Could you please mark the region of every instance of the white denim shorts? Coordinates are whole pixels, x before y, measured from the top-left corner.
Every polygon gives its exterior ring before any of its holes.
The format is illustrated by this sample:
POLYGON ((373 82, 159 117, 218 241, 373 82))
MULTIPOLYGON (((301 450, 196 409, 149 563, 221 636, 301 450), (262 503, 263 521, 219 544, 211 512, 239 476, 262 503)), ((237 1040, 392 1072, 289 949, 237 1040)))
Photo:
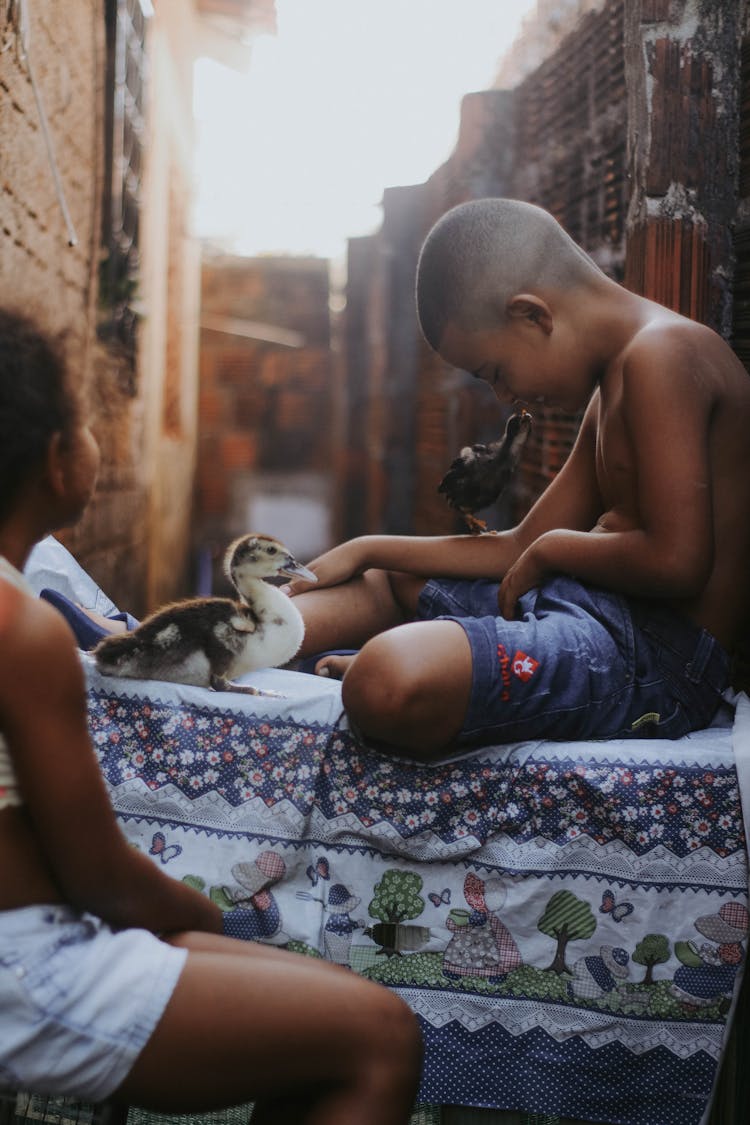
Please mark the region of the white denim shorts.
POLYGON ((98 918, 63 906, 34 906, 0 912, 0 1087, 71 1096, 94 1102, 104 1100, 120 1086, 153 1032, 171 996, 185 962, 187 951, 167 945, 146 930, 130 929, 116 932, 98 918))

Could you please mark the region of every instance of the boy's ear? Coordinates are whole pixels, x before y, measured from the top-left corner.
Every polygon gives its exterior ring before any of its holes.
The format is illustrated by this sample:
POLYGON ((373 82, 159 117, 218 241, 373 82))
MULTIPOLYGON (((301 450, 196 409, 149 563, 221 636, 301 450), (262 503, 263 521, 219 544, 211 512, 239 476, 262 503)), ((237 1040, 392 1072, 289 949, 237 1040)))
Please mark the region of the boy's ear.
POLYGON ((547 303, 541 298, 533 294, 521 293, 510 298, 506 307, 507 316, 513 319, 524 319, 538 325, 546 335, 552 334, 553 320, 551 311, 547 303))

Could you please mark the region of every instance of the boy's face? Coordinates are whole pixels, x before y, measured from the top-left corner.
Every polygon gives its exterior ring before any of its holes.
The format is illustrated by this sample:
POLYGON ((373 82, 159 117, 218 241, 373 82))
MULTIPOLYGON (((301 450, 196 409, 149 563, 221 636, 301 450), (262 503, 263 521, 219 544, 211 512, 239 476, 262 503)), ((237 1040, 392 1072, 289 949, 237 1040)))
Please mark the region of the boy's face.
POLYGON ((452 322, 447 325, 440 342, 439 353, 449 364, 463 369, 488 383, 501 402, 549 405, 573 412, 580 409, 590 393, 590 387, 585 389, 561 343, 562 328, 555 333, 546 330, 531 317, 508 317, 499 326, 473 330, 462 329, 452 322))

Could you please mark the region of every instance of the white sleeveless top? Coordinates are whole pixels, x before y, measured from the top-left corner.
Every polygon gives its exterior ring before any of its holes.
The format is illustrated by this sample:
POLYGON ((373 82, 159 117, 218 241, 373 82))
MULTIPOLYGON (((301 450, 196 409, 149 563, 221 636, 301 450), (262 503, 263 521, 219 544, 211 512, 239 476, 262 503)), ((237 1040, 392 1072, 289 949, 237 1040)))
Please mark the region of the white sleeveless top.
MULTIPOLYGON (((7 807, 20 806, 23 802, 18 789, 17 781, 5 740, 0 733, 0 810, 7 807)), ((19 571, 8 562, 4 557, 0 556, 0 578, 19 588, 33 597, 34 593, 19 571)))

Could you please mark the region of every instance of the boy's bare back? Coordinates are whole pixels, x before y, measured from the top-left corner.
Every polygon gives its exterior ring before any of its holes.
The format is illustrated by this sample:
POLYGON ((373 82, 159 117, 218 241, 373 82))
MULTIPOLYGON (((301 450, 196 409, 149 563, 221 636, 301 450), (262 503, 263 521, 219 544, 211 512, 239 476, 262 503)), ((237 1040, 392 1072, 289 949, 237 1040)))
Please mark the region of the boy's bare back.
MULTIPOLYGON (((725 342, 714 331, 653 304, 650 318, 606 372, 584 422, 596 430, 596 479, 605 509, 595 528, 604 532, 638 528, 656 532, 666 546, 664 599, 716 636, 729 649, 747 626, 750 604, 750 479, 750 376, 725 342)), ((652 596, 661 586, 658 573, 642 594, 652 596)))

